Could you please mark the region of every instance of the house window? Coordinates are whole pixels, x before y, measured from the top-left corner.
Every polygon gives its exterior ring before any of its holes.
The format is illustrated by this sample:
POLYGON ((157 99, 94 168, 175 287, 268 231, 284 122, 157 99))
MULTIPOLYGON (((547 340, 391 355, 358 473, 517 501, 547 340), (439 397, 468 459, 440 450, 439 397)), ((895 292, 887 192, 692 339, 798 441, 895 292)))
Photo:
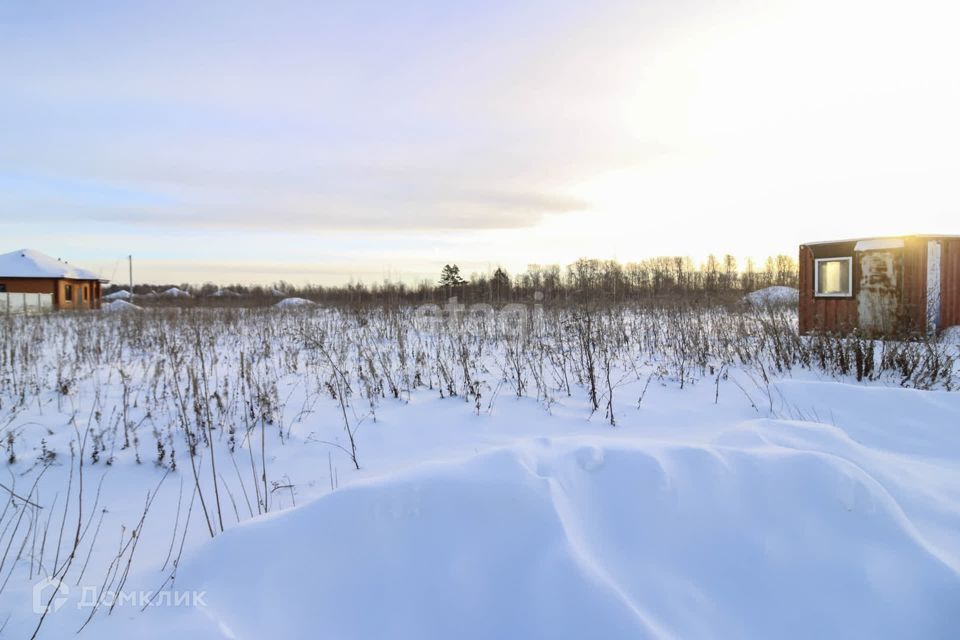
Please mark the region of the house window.
POLYGON ((0 293, 6 293, 6 285, 4 284, 0 284, 0 293))
POLYGON ((841 258, 815 259, 815 297, 849 297, 853 295, 852 288, 852 258, 848 257, 841 258))
POLYGON ((68 302, 72 302, 73 298, 73 292, 72 285, 64 285, 64 299, 68 302))
POLYGON ((84 302, 88 301, 88 288, 87 286, 83 286, 82 291, 82 297, 84 302))

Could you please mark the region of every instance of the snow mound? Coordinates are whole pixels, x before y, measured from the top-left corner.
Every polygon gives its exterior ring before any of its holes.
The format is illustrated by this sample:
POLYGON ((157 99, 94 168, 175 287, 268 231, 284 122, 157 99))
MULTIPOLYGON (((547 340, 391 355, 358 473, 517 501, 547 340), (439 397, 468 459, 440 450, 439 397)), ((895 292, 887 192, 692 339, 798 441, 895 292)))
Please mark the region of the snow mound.
POLYGON ((128 290, 119 290, 103 297, 104 300, 130 300, 132 296, 128 290))
POLYGON ((292 308, 312 306, 316 303, 306 299, 295 297, 286 298, 272 305, 276 308, 292 308))
POLYGON ((527 441, 455 462, 427 463, 407 473, 359 482, 303 506, 229 529, 186 559, 177 575, 178 589, 203 590, 207 606, 201 609, 152 609, 137 621, 138 637, 221 638, 515 638, 671 638, 953 637, 960 621, 954 604, 960 600, 960 575, 925 541, 883 482, 847 457, 854 444, 836 427, 806 424, 807 447, 771 444, 786 422, 756 421, 723 432, 714 443, 692 444, 575 437, 527 441))
POLYGON ((960 345, 960 325, 956 325, 947 328, 941 333, 940 338, 941 342, 960 345))
POLYGON ((209 295, 212 297, 239 297, 240 294, 234 291, 227 289, 219 289, 209 295))
POLYGON ((109 311, 130 311, 141 310, 141 307, 128 302, 124 300, 117 299, 110 302, 105 303, 100 307, 104 310, 109 311))
POLYGON ((161 296, 170 297, 186 297, 188 298, 192 296, 189 292, 182 290, 177 287, 171 287, 160 294, 161 296))
POLYGON ((744 301, 749 304, 755 306, 762 306, 786 304, 796 304, 799 299, 799 290, 794 288, 783 286, 772 286, 749 293, 744 297, 744 301))

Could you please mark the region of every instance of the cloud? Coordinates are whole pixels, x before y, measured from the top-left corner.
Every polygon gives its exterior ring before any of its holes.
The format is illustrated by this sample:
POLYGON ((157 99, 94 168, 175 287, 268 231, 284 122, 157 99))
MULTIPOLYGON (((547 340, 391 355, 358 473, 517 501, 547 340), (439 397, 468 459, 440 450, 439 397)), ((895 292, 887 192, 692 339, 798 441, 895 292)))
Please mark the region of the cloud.
POLYGON ((0 210, 11 212, 10 219, 41 218, 47 222, 96 223, 170 229, 222 229, 286 231, 361 230, 430 230, 511 229, 535 226, 546 215, 585 211, 589 206, 584 200, 561 194, 515 190, 487 191, 449 184, 431 177, 388 180, 382 177, 348 184, 318 185, 314 188, 282 179, 279 184, 245 181, 241 175, 202 183, 172 184, 146 189, 91 181, 38 179, 0 180, 0 210))
POLYGON ((0 214, 155 227, 273 229, 279 231, 343 229, 521 229, 535 226, 547 215, 587 211, 590 203, 570 193, 569 185, 584 176, 631 164, 650 155, 651 149, 624 135, 609 106, 619 86, 603 58, 627 39, 626 29, 600 29, 628 3, 610 2, 603 20, 575 4, 516 7, 509 3, 479 6, 430 3, 401 9, 375 3, 323 8, 306 2, 288 2, 283 10, 265 12, 243 2, 196 7, 191 3, 168 10, 120 5, 101 11, 77 11, 67 3, 57 11, 23 8, 0 27, 0 72, 6 79, 0 118, 9 123, 0 152, 0 173, 29 175, 33 188, 16 185, 0 194, 0 214), (577 51, 557 47, 558 37, 576 39, 577 51), (597 65, 577 62, 585 54, 597 57, 597 65))
POLYGON ((304 231, 343 230, 445 230, 510 229, 535 226, 547 213, 561 213, 586 210, 587 204, 578 199, 530 193, 450 194, 438 195, 426 201, 412 199, 362 203, 354 199, 340 201, 308 200, 297 203, 284 203, 282 197, 269 202, 252 203, 248 200, 231 204, 227 203, 192 205, 185 212, 177 208, 101 209, 87 212, 89 219, 107 223, 122 223, 152 227, 211 229, 224 228, 237 230, 304 231))

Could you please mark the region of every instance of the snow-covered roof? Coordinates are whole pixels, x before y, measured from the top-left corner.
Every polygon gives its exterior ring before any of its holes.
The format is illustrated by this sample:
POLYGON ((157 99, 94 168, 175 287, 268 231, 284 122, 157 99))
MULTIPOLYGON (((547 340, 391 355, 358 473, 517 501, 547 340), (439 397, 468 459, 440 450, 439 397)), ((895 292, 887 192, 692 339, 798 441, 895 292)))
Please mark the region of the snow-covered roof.
POLYGON ((924 238, 939 239, 960 238, 958 235, 942 234, 913 234, 901 236, 882 236, 874 237, 854 238, 809 242, 803 243, 806 246, 848 243, 865 242, 903 241, 906 238, 924 238))
POLYGON ((903 238, 880 238, 876 239, 859 240, 853 249, 858 252, 864 251, 890 249, 903 248, 905 244, 903 238))
POLYGON ((17 278, 63 278, 83 280, 101 280, 99 275, 91 271, 76 267, 62 260, 53 258, 35 250, 27 249, 23 249, 5 254, 0 255, 0 277, 17 278))

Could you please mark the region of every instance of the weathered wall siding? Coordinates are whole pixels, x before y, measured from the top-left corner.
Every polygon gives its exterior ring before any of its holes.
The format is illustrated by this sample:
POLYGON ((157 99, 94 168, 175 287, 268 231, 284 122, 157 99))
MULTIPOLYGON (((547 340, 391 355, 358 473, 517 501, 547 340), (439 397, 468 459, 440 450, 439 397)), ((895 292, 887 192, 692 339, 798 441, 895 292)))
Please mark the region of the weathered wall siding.
POLYGON ((807 334, 811 329, 811 322, 812 312, 810 308, 812 299, 812 275, 811 254, 806 246, 800 246, 798 259, 799 269, 799 277, 798 281, 799 295, 798 305, 799 327, 800 334, 807 334))
POLYGON ((906 238, 903 252, 902 289, 901 298, 902 302, 901 319, 905 326, 901 328, 908 331, 926 331, 926 314, 927 280, 926 267, 928 238, 906 238))
POLYGON ((941 324, 943 328, 960 324, 960 238, 944 238, 941 243, 941 324))
MULTIPOLYGON (((830 332, 839 332, 848 331, 855 327, 857 322, 857 304, 855 298, 815 298, 814 293, 814 251, 808 246, 801 246, 799 260, 800 268, 800 298, 799 302, 800 322, 800 331, 804 334, 817 331, 830 332)), ((853 254, 843 254, 844 247, 837 253, 830 251, 831 247, 819 245, 816 257, 834 257, 853 254)), ((853 270, 853 282, 858 283, 861 276, 860 267, 854 259, 853 270)))

